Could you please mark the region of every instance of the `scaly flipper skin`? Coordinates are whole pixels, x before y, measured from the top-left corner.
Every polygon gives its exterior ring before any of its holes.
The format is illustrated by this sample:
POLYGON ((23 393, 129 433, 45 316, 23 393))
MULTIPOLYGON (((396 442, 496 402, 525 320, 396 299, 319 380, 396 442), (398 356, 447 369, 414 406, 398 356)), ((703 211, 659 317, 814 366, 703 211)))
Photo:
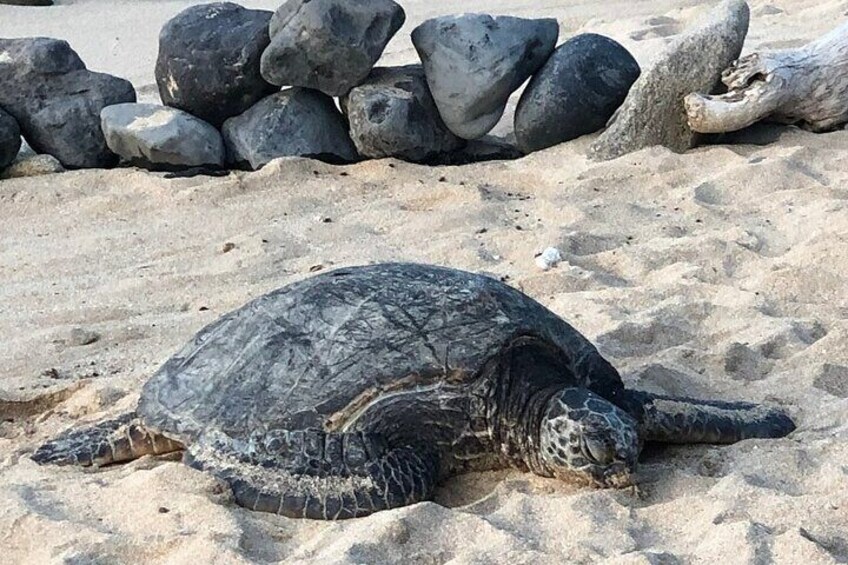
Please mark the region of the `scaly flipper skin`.
POLYGON ((278 430, 265 433, 254 433, 248 441, 234 439, 221 432, 209 432, 191 445, 183 458, 189 466, 210 472, 230 484, 237 504, 251 510, 269 512, 289 517, 330 520, 345 519, 365 516, 377 511, 408 505, 430 497, 439 475, 439 461, 437 456, 426 449, 409 447, 390 448, 378 435, 363 433, 328 433, 310 430, 287 431, 278 430))
POLYGON ((112 420, 101 422, 90 427, 69 429, 41 446, 33 454, 32 459, 40 464, 93 466, 97 467, 115 463, 130 461, 146 455, 158 455, 183 450, 182 444, 147 429, 141 424, 134 412, 130 412, 112 420))
POLYGON ((779 410, 767 406, 744 402, 710 401, 663 396, 637 391, 625 391, 628 410, 640 420, 640 430, 643 440, 670 443, 702 443, 727 444, 751 438, 778 438, 786 436, 795 429, 795 425, 789 416, 779 410))

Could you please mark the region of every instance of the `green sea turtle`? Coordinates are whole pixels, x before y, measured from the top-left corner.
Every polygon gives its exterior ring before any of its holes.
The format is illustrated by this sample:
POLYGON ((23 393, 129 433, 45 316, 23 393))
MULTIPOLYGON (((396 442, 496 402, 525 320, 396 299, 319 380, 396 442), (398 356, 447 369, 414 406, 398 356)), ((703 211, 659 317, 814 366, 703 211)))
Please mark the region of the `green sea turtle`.
POLYGON ((669 398, 625 389, 620 375, 582 334, 536 301, 491 277, 446 268, 413 264, 381 264, 338 269, 289 285, 254 300, 205 327, 145 384, 136 412, 86 428, 70 430, 40 447, 32 456, 36 462, 103 466, 151 454, 184 450, 183 461, 227 481, 242 507, 294 517, 337 519, 357 517, 427 499, 441 479, 458 472, 512 466, 545 476, 609 487, 628 486, 643 441, 728 443, 751 437, 782 437, 795 429, 791 419, 778 410, 748 403, 669 398))

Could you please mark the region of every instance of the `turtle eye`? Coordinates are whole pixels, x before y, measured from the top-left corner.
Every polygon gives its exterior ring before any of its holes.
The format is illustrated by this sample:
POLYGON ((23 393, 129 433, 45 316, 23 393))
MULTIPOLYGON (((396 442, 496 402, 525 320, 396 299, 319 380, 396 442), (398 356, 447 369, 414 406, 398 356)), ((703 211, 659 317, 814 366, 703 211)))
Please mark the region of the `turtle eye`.
POLYGON ((596 463, 604 465, 611 463, 614 459, 614 452, 609 443, 599 438, 589 436, 589 437, 584 436, 581 444, 583 448, 584 455, 591 460, 596 463))

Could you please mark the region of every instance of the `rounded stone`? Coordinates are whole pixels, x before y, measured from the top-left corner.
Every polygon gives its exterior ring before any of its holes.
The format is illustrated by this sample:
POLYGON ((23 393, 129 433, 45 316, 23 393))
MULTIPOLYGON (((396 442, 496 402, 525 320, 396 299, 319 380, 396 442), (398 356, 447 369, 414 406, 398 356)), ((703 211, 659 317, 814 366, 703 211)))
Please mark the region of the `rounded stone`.
POLYGON ((403 67, 375 68, 364 83, 352 89, 341 101, 350 122, 351 137, 361 155, 371 158, 395 157, 415 162, 422 162, 441 154, 461 147, 463 142, 448 130, 438 113, 429 90, 421 65, 409 65, 403 67))
POLYGON ((272 17, 269 28, 271 43, 262 55, 261 66, 262 75, 268 82, 282 86, 297 86, 317 89, 331 96, 341 96, 365 80, 389 41, 405 22, 405 14, 402 8, 391 0, 287 0, 272 17))
POLYGON ((159 37, 159 49, 155 72, 156 80, 162 102, 166 105, 183 110, 218 127, 228 118, 240 114, 264 97, 278 89, 264 80, 260 73, 260 57, 269 42, 268 26, 272 12, 264 10, 248 10, 234 3, 220 2, 189 7, 164 24, 159 37))
POLYGON ((225 160, 225 150, 221 135, 215 127, 181 110, 152 104, 120 104, 104 108, 101 114, 101 124, 109 148, 127 162, 149 169, 176 169, 209 165, 222 167, 225 160))
POLYGON ((464 14, 434 18, 426 21, 412 31, 412 42, 421 59, 432 95, 441 116, 448 128, 456 135, 465 139, 475 139, 483 136, 493 128, 501 118, 510 95, 543 64, 554 49, 558 35, 558 22, 554 19, 529 19, 506 16, 493 17, 486 14, 464 14))
POLYGON ((333 99, 316 90, 294 87, 267 97, 242 114, 229 119, 224 123, 222 131, 230 162, 239 165, 248 165, 253 169, 258 169, 275 158, 287 156, 306 156, 332 162, 350 162, 359 159, 355 147, 349 136, 346 121, 335 105, 333 99))
POLYGON ((581 34, 570 39, 558 47, 538 72, 533 76, 518 102, 514 120, 514 128, 518 147, 526 153, 549 147, 602 129, 626 97, 629 90, 640 74, 639 65, 629 52, 617 42, 605 36, 594 34, 581 34))

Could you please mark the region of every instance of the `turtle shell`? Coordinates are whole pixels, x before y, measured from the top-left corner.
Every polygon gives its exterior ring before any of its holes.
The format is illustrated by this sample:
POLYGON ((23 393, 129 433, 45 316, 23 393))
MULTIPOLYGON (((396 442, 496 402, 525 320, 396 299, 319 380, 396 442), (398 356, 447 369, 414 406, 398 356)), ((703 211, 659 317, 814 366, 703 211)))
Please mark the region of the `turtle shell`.
POLYGON ((147 425, 186 441, 207 429, 220 429, 236 437, 270 429, 325 429, 357 414, 357 407, 402 390, 423 390, 449 383, 454 391, 475 381, 485 364, 520 336, 535 336, 561 352, 572 374, 568 378, 605 396, 623 387, 617 372, 601 357, 593 345, 574 328, 533 299, 494 278, 453 269, 415 264, 394 263, 337 269, 286 286, 258 298, 205 327, 145 384, 138 409, 147 425))

